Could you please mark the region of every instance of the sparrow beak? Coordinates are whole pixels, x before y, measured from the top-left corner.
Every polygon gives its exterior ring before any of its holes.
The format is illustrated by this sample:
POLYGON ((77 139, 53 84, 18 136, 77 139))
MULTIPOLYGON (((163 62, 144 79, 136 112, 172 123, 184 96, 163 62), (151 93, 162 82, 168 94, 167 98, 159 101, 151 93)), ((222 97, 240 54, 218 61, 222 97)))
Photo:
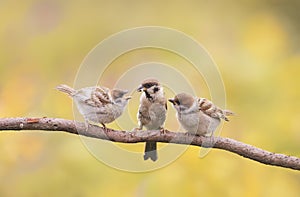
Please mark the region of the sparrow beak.
POLYGON ((173 105, 174 103, 174 99, 168 99, 168 101, 172 103, 173 105))
POLYGON ((137 90, 139 92, 145 91, 147 89, 141 85, 140 85, 137 90))
POLYGON ((131 99, 133 97, 129 96, 125 96, 124 98, 127 100, 131 99))

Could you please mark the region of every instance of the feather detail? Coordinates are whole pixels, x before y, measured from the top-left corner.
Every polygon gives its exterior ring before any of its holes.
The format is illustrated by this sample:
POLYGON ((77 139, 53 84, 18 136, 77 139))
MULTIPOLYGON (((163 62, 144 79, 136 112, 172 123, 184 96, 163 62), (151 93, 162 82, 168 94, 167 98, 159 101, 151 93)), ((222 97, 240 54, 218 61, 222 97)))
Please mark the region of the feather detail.
POLYGON ((106 103, 112 103, 112 97, 110 93, 109 89, 102 87, 104 88, 98 87, 96 87, 95 91, 93 91, 92 95, 93 97, 101 102, 106 103))
POLYGON ((229 110, 223 110, 223 112, 224 112, 226 116, 234 116, 235 114, 235 113, 229 110))
POLYGON ((59 85, 55 88, 60 91, 68 94, 69 96, 73 96, 76 92, 77 91, 67 85, 63 84, 59 85))
POLYGON ((102 87, 95 87, 94 91, 91 92, 91 97, 89 99, 85 100, 85 103, 92 106, 99 107, 103 106, 110 103, 113 103, 112 97, 111 97, 109 89, 102 87))
POLYGON ((225 116, 229 116, 234 115, 234 113, 228 110, 223 110, 215 105, 209 100, 205 98, 199 98, 198 100, 199 106, 199 110, 200 110, 204 113, 213 118, 224 119, 225 121, 229 121, 229 119, 225 116))

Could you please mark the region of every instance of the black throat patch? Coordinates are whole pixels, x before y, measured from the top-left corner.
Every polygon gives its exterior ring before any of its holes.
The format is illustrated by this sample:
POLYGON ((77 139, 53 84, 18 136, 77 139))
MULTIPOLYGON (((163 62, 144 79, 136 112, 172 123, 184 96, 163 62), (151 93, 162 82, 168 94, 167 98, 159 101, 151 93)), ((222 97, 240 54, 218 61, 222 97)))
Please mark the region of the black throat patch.
POLYGON ((154 100, 153 99, 153 97, 146 91, 144 91, 147 99, 150 101, 154 100))

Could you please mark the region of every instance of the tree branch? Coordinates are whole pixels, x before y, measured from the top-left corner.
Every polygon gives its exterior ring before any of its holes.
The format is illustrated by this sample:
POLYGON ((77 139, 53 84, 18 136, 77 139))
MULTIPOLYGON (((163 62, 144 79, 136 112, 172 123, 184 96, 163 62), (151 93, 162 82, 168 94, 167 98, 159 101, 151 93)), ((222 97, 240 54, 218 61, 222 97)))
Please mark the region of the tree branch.
POLYGON ((57 131, 61 131, 84 136, 106 140, 117 142, 130 143, 134 143, 150 141, 154 141, 166 143, 185 144, 190 144, 196 146, 209 147, 226 150, 244 157, 264 164, 288 168, 296 170, 300 170, 300 158, 289 156, 283 154, 273 153, 267 151, 229 138, 217 137, 211 137, 213 138, 194 136, 190 134, 167 131, 161 133, 161 131, 134 131, 130 132, 107 129, 106 130, 101 127, 90 125, 87 131, 84 123, 69 120, 54 118, 0 118, 0 130, 34 130, 57 131))

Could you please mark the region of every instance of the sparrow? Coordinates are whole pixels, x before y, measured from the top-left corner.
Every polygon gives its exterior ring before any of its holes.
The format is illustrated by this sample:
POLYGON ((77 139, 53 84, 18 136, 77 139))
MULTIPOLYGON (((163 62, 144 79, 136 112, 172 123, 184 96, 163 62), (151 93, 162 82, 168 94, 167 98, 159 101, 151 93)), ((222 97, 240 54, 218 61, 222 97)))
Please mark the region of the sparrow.
POLYGON ((105 124, 109 123, 121 116, 131 96, 125 96, 128 92, 127 90, 115 89, 110 90, 109 88, 97 86, 91 87, 87 87, 77 90, 73 90, 75 89, 63 84, 56 87, 56 89, 67 94, 72 97, 79 111, 84 117, 87 122, 91 122, 99 124, 100 123, 105 128, 106 128, 105 124))
POLYGON ((234 115, 234 113, 228 110, 224 110, 220 108, 215 105, 209 100, 205 98, 200 98, 184 93, 179 93, 174 98, 167 100, 172 103, 177 112, 176 114, 177 118, 181 125, 187 132, 192 133, 196 135, 203 136, 212 136, 214 132, 219 125, 222 119, 229 122, 228 116, 234 115))
MULTIPOLYGON (((142 130, 143 126, 148 130, 163 130, 163 126, 165 122, 166 118, 167 106, 167 101, 164 95, 163 87, 161 86, 159 81, 155 79, 145 79, 138 88, 137 91, 142 93, 140 99, 140 103, 137 116, 139 128, 138 126, 137 130, 142 130)), ((157 160, 157 142, 146 142, 145 150, 144 155, 144 161, 150 158, 153 162, 157 160)))

